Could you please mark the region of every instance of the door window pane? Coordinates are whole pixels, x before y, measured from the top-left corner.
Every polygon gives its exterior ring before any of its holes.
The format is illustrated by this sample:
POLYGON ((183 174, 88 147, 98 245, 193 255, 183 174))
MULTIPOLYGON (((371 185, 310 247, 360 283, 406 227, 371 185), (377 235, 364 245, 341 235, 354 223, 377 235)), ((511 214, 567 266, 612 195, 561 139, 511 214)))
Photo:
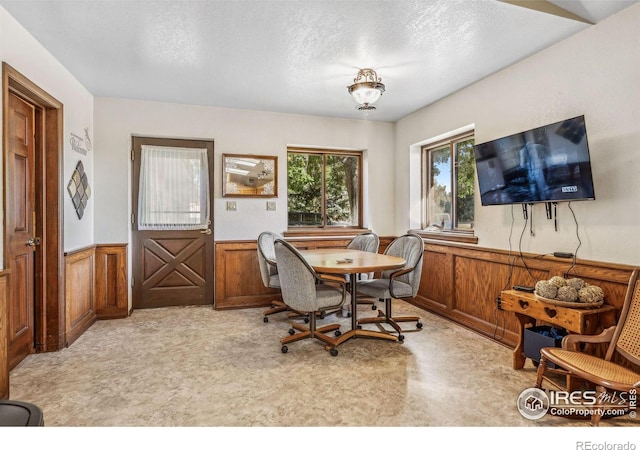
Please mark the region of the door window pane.
POLYGON ((141 148, 141 159, 138 210, 138 230, 187 230, 208 228, 210 216, 209 201, 208 159, 206 149, 148 146, 144 144, 141 148))

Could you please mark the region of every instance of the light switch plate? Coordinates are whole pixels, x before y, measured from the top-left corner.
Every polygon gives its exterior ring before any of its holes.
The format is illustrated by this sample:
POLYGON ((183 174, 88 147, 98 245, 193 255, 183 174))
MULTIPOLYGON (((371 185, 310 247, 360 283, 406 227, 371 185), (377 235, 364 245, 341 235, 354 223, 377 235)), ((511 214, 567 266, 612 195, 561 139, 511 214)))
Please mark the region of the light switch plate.
POLYGON ((276 202, 274 201, 267 201, 266 204, 266 210, 269 211, 275 211, 276 209, 276 202))
POLYGON ((226 204, 226 210, 229 211, 237 211, 237 202, 235 201, 227 201, 226 204))

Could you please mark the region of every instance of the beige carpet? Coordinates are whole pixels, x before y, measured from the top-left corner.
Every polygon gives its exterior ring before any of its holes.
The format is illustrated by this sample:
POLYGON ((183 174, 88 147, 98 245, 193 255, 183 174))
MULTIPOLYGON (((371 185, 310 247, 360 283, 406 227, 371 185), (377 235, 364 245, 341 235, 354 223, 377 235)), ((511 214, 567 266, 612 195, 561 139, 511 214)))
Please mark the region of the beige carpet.
MULTIPOLYGON (((286 335, 289 328, 285 314, 270 316, 270 323, 263 323, 261 309, 216 311, 209 307, 166 308, 134 311, 130 318, 98 322, 68 348, 58 352, 31 355, 10 373, 11 399, 31 402, 43 408, 46 427, 384 427, 393 426, 426 427, 471 426, 476 427, 585 426, 586 422, 547 416, 537 422, 522 418, 516 407, 517 396, 526 388, 534 386, 535 370, 529 361, 523 371, 511 369, 512 350, 462 327, 402 302, 398 302, 398 311, 423 316, 424 329, 407 333, 404 344, 363 338, 351 340, 339 347, 339 356, 332 357, 318 340, 306 340, 290 344, 288 354, 281 353, 279 339, 286 335)), ((636 425, 629 418, 604 420, 602 427, 636 425)), ((349 319, 333 315, 324 321, 338 320, 349 330, 349 319)), ((368 306, 360 306, 361 316, 375 314, 368 306)))

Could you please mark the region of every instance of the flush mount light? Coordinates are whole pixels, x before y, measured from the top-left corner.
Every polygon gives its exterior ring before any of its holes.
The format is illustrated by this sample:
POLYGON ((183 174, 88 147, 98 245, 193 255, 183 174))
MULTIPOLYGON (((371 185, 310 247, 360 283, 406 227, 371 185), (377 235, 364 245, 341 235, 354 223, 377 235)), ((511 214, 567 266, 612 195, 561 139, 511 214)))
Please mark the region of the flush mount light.
POLYGON ((378 77, 375 71, 366 67, 365 69, 360 69, 356 78, 354 78, 354 84, 347 87, 348 91, 352 96, 358 105, 356 108, 363 111, 375 110, 377 108, 372 105, 376 102, 385 90, 385 86, 378 77))

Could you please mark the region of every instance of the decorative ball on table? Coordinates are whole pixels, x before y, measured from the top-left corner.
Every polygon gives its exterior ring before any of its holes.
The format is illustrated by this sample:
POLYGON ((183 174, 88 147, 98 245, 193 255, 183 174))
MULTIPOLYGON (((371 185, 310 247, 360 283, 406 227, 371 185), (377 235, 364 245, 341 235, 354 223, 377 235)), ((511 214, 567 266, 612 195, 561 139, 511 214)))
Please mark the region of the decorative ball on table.
POLYGON ((558 288, 549 281, 547 280, 541 280, 536 283, 535 288, 535 294, 542 297, 552 299, 556 298, 558 292, 558 288))
POLYGON ((558 289, 556 298, 561 301, 574 302, 578 301, 578 291, 574 287, 569 285, 565 285, 558 289))
POLYGON ((566 285, 568 281, 564 278, 560 276, 553 276, 548 280, 550 284, 556 287, 556 288, 560 288, 566 285))
POLYGON ((577 278, 571 278, 566 280, 566 285, 573 287, 576 291, 578 291, 587 285, 586 284, 583 279, 577 278))
POLYGON ((599 287, 594 285, 587 285, 578 291, 579 301, 585 303, 598 303, 604 299, 604 294, 603 290, 599 287))

